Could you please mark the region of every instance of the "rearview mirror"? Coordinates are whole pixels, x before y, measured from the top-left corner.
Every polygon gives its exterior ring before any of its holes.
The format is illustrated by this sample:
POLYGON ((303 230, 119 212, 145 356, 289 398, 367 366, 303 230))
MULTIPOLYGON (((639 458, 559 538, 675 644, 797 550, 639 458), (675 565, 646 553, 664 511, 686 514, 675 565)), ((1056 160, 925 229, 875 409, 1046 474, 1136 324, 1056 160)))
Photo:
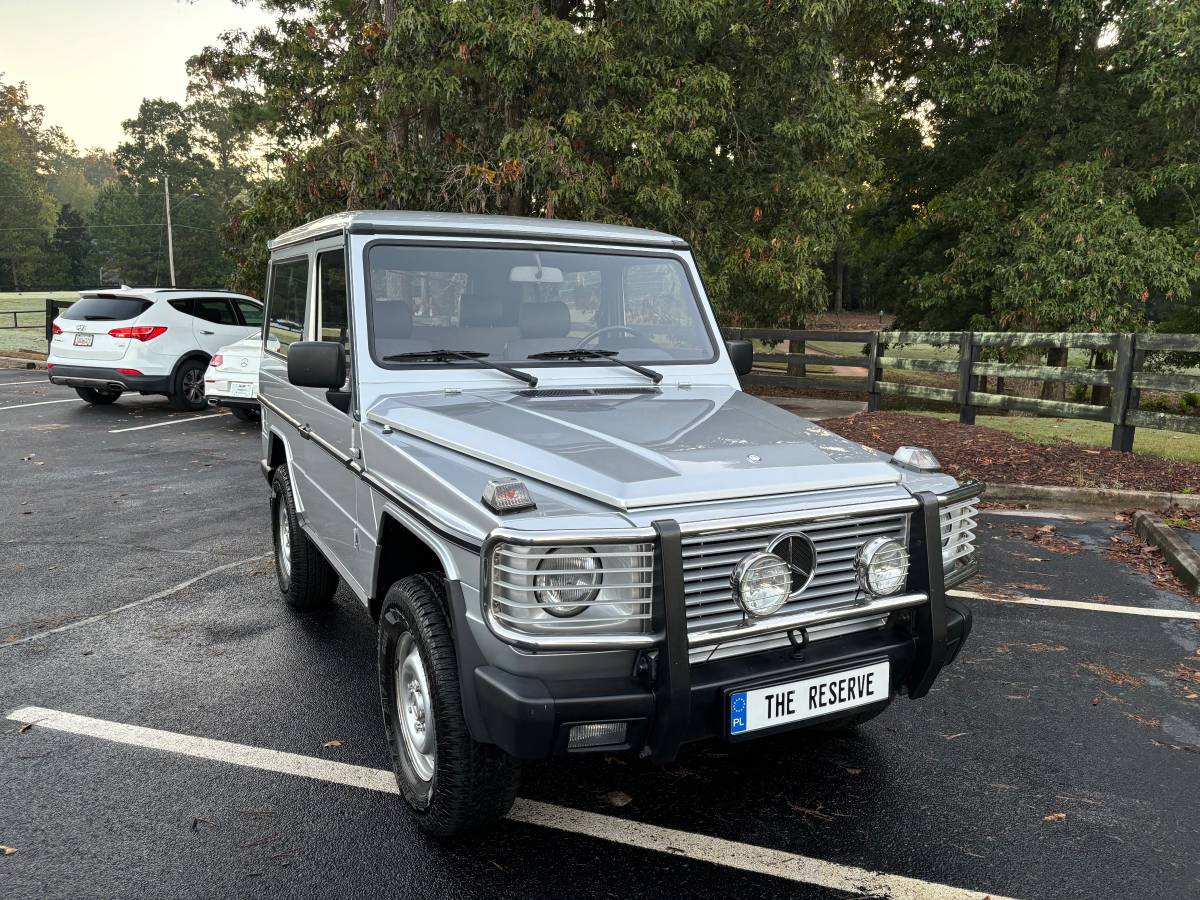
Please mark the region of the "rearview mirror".
POLYGON ((737 376, 741 377, 750 374, 753 366, 753 346, 751 342, 746 340, 727 340, 726 345, 729 355, 737 376))
POLYGON ((564 278, 562 270, 556 267, 534 266, 515 266, 510 271, 510 281, 522 283, 546 283, 559 284, 563 282, 564 278))
POLYGON ((344 350, 340 343, 328 341, 303 341, 292 343, 288 349, 287 364, 288 382, 300 387, 320 388, 335 390, 342 388, 346 380, 346 363, 344 350))

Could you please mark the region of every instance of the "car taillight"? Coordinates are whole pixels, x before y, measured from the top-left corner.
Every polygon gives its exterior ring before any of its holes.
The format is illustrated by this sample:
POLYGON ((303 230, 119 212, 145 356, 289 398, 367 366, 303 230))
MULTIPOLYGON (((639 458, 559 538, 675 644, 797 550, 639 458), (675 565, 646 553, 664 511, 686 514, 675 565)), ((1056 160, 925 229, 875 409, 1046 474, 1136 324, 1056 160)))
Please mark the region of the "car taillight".
POLYGON ((63 329, 56 323, 52 323, 52 335, 58 335, 63 333, 63 329))
POLYGON ((108 333, 111 337, 133 339, 143 342, 151 340, 161 335, 167 331, 167 326, 146 326, 130 326, 111 329, 108 333))
POLYGON ((220 367, 223 363, 223 356, 220 354, 215 354, 211 359, 209 364, 213 367, 220 367))

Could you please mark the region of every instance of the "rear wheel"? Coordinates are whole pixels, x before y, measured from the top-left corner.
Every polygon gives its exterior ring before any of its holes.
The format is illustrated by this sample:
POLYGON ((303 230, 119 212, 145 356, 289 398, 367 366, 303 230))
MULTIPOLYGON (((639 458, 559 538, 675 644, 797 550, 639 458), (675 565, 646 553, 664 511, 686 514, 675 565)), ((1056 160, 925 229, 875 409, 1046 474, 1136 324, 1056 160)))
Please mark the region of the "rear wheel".
POLYGON ((232 406, 230 409, 235 418, 245 422, 256 422, 260 421, 260 413, 258 409, 232 406))
POLYGON ((174 393, 170 394, 170 403, 173 408, 186 411, 197 411, 205 407, 204 383, 203 378, 206 367, 205 363, 196 359, 184 361, 176 374, 174 393))
POLYGON ((294 608, 303 610, 319 608, 330 603, 338 585, 339 577, 337 573, 301 528, 298 520, 287 465, 280 465, 276 470, 272 480, 273 539, 279 589, 287 603, 294 608))
POLYGON ((506 815, 513 805, 519 785, 520 763, 494 745, 478 743, 470 737, 463 714, 455 647, 444 610, 446 602, 444 582, 433 573, 406 577, 390 587, 381 610, 377 658, 385 729, 400 792, 420 828, 435 836, 450 836, 486 827, 506 815))
POLYGON ((114 403, 121 395, 121 391, 105 391, 89 387, 75 387, 76 392, 80 398, 93 405, 108 405, 114 403))

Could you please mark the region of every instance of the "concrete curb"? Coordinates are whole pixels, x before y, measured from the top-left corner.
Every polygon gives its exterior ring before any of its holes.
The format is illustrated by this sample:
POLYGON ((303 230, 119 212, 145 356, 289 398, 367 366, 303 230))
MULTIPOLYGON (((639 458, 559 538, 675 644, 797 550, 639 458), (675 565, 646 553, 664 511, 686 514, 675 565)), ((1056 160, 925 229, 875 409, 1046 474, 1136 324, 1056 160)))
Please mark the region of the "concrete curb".
POLYGON ((988 483, 984 497, 987 500, 1007 502, 1034 503, 1054 506, 1103 508, 1114 512, 1124 509, 1138 509, 1165 512, 1172 508, 1187 510, 1200 510, 1200 494, 1192 494, 1049 486, 1017 484, 1000 484, 988 483))
POLYGON ((35 369, 44 370, 46 367, 46 362, 42 360, 29 359, 17 357, 0 356, 0 367, 7 368, 14 368, 35 369))
POLYGON ((1200 595, 1200 554, 1184 540, 1158 516, 1149 512, 1139 511, 1132 516, 1132 524, 1136 533, 1159 548, 1180 580, 1195 594, 1200 595))

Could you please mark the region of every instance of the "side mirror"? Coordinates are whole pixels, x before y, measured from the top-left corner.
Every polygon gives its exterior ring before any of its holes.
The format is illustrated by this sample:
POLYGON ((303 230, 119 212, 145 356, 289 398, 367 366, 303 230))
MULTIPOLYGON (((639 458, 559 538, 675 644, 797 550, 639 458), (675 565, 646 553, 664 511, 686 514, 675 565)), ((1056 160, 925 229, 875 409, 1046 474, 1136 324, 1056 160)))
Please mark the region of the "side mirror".
POLYGON ((300 387, 321 388, 329 390, 340 390, 346 382, 346 363, 344 350, 340 343, 325 341, 301 341, 289 345, 287 359, 288 382, 300 387))
POLYGON ((726 340, 726 346, 737 376, 741 377, 750 374, 753 366, 753 346, 751 342, 746 340, 726 340))

